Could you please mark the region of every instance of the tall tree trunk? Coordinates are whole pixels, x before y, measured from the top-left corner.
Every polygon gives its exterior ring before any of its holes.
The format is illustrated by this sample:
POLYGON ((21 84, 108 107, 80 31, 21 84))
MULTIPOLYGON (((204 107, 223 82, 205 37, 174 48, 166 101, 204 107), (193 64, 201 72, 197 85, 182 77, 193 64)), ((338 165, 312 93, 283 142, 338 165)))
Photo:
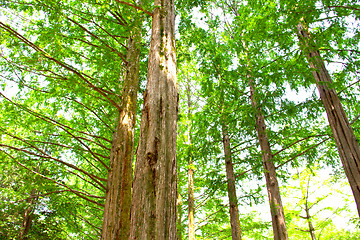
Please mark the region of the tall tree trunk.
MULTIPOLYGON (((192 156, 191 137, 191 123, 189 123, 188 130, 188 143, 187 141, 188 149, 188 155, 187 153, 188 159, 188 239, 191 240, 195 240, 195 208, 194 187, 194 165, 192 156)), ((189 120, 191 116, 191 96, 190 81, 188 78, 187 87, 186 85, 187 96, 188 118, 189 120)))
POLYGON ((36 190, 34 189, 32 189, 29 199, 26 201, 30 204, 29 205, 25 210, 24 214, 23 223, 22 223, 18 237, 19 240, 29 239, 27 237, 32 223, 32 219, 35 203, 37 201, 36 190))
POLYGON ((144 104, 142 112, 139 143, 137 151, 133 188, 133 196, 131 214, 130 239, 144 240, 148 239, 161 240, 167 239, 171 240, 176 239, 176 211, 177 189, 176 140, 177 131, 178 95, 177 91, 176 74, 175 31, 175 13, 173 0, 155 0, 155 8, 153 12, 152 33, 150 47, 148 70, 148 80, 146 90, 144 94, 144 104))
MULTIPOLYGON (((195 213, 195 208, 194 189, 194 175, 193 160, 190 154, 189 158, 188 167, 188 239, 191 240, 195 240, 195 221, 194 217, 195 213)), ((189 152, 191 151, 190 149, 189 152)))
POLYGON ((228 133, 226 126, 223 125, 222 127, 223 143, 225 159, 226 172, 227 180, 227 185, 228 193, 230 208, 230 219, 232 236, 232 240, 241 240, 241 230, 239 217, 237 197, 236 194, 235 182, 235 178, 231 154, 230 141, 228 133))
POLYGON ((129 239, 130 221, 131 197, 132 177, 132 165, 134 145, 134 132, 137 101, 137 96, 139 80, 139 64, 141 36, 140 28, 134 28, 133 32, 133 36, 129 38, 127 57, 127 63, 122 96, 122 104, 116 130, 113 137, 110 159, 110 169, 108 173, 106 199, 104 212, 102 233, 101 240, 110 240, 121 239, 125 240, 129 239))
POLYGON ((357 206, 358 213, 360 217, 360 148, 342 105, 336 92, 336 91, 328 86, 333 82, 326 68, 318 50, 315 48, 309 33, 304 23, 300 22, 297 26, 298 34, 303 50, 307 57, 311 69, 317 69, 312 71, 312 73, 316 82, 320 97, 327 114, 329 124, 331 128, 346 175, 350 184, 357 206))
POLYGON ((182 215, 183 213, 181 205, 182 205, 182 201, 180 193, 178 193, 177 200, 177 240, 181 240, 183 239, 182 235, 183 231, 182 224, 182 215))
POLYGON ((273 232, 274 236, 274 240, 287 240, 288 238, 283 208, 275 168, 269 142, 267 137, 265 120, 260 108, 255 98, 255 89, 252 80, 250 80, 250 96, 252 104, 256 112, 256 129, 257 133, 262 154, 263 163, 266 182, 272 219, 273 232))

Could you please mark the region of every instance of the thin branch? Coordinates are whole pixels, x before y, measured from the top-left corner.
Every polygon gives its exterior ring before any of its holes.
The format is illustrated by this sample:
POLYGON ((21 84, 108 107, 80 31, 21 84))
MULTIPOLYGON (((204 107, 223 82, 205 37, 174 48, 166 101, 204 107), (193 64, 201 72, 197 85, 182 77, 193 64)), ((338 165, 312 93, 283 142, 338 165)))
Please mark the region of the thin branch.
POLYGON ((144 9, 139 6, 134 5, 130 3, 124 1, 116 0, 117 2, 125 5, 130 6, 141 11, 142 11, 152 17, 153 15, 152 13, 144 9))
POLYGON ((80 137, 76 136, 69 131, 70 130, 76 131, 80 133, 86 134, 90 136, 94 136, 87 133, 80 131, 75 130, 72 128, 57 121, 50 118, 46 116, 41 115, 41 114, 34 111, 24 106, 14 102, 8 98, 0 92, 1 97, 2 96, 8 101, 24 110, 38 118, 43 120, 49 123, 53 124, 58 127, 62 129, 67 133, 73 137, 75 139, 89 151, 91 155, 93 155, 95 159, 99 161, 108 171, 109 169, 109 168, 103 161, 98 158, 90 148, 90 147, 85 144, 81 139, 80 137))
POLYGON ((302 152, 299 153, 293 157, 283 163, 282 163, 274 168, 277 169, 298 157, 304 154, 312 149, 313 149, 318 146, 330 139, 330 137, 329 137, 325 139, 317 144, 316 144, 302 152))
POLYGON ((105 197, 100 197, 95 195, 91 195, 86 193, 75 190, 66 185, 59 182, 51 178, 45 176, 40 173, 29 168, 24 165, 18 161, 12 156, 4 151, 0 149, 0 151, 4 153, 14 160, 17 164, 23 167, 29 171, 33 173, 42 177, 43 178, 53 182, 68 189, 71 192, 83 199, 90 202, 102 207, 104 207, 104 204, 99 203, 89 198, 90 197, 95 198, 99 198, 103 199, 105 197))
POLYGON ((321 134, 317 135, 312 135, 296 141, 280 150, 273 154, 272 156, 275 156, 285 150, 300 142, 304 141, 310 138, 316 137, 327 136, 324 134, 321 134))
POLYGON ((90 88, 98 92, 102 95, 114 106, 119 110, 121 111, 121 109, 119 105, 107 96, 107 94, 100 88, 96 86, 83 76, 85 76, 89 77, 85 74, 81 73, 65 63, 62 62, 53 57, 46 52, 42 49, 33 43, 16 31, 9 26, 6 25, 1 22, 0 23, 0 27, 7 31, 12 35, 20 40, 36 51, 40 53, 46 58, 56 63, 67 70, 73 73, 79 77, 84 81, 85 81, 90 88))
POLYGON ((360 11, 360 9, 358 8, 357 8, 350 6, 339 6, 333 5, 331 6, 324 6, 327 8, 341 8, 355 10, 360 11))

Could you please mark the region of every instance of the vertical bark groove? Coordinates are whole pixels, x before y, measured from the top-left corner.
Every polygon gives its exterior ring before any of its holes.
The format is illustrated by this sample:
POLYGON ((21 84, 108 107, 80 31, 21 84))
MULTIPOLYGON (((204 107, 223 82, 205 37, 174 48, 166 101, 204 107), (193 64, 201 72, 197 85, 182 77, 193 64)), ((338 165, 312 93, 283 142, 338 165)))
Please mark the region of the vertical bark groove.
POLYGON ((240 223, 237 198, 236 194, 235 179, 231 154, 230 139, 227 130, 226 126, 223 125, 222 127, 223 143, 225 159, 226 174, 227 180, 227 184, 228 194, 230 209, 229 208, 230 214, 230 219, 232 236, 232 240, 240 240, 242 239, 241 235, 242 233, 240 223))
POLYGON ((259 108, 258 104, 255 98, 255 89, 252 80, 249 81, 250 89, 250 96, 252 104, 256 112, 256 128, 262 155, 264 170, 265 177, 269 200, 270 208, 272 219, 272 223, 274 236, 274 240, 288 240, 287 230, 285 222, 285 218, 281 199, 279 187, 276 174, 275 167, 273 161, 273 157, 271 153, 271 150, 266 131, 266 126, 264 117, 259 108))
POLYGON ((178 99, 176 77, 176 63, 174 30, 175 26, 175 21, 174 2, 167 0, 155 0, 155 8, 153 13, 152 30, 148 68, 148 80, 144 98, 144 104, 141 121, 139 145, 137 150, 134 179, 133 184, 133 197, 131 211, 131 220, 130 235, 129 239, 136 239, 140 240, 153 239, 159 240, 168 239, 176 239, 176 205, 177 193, 176 189, 177 185, 176 146, 176 132, 178 99))
POLYGON ((360 216, 360 148, 339 98, 335 90, 329 87, 329 84, 333 83, 318 50, 314 46, 311 41, 312 41, 310 34, 307 29, 305 24, 302 20, 297 26, 298 34, 303 50, 308 60, 314 78, 323 104, 327 115, 329 124, 332 131, 343 166, 354 196, 359 216, 360 216))
POLYGON ((140 29, 134 29, 133 36, 129 39, 126 72, 123 89, 121 110, 115 131, 113 137, 110 159, 110 169, 108 173, 106 199, 104 211, 102 234, 101 240, 112 240, 116 239, 127 240, 129 236, 130 222, 131 196, 132 172, 132 166, 134 142, 134 132, 136 112, 138 86, 139 80, 140 35, 140 29))

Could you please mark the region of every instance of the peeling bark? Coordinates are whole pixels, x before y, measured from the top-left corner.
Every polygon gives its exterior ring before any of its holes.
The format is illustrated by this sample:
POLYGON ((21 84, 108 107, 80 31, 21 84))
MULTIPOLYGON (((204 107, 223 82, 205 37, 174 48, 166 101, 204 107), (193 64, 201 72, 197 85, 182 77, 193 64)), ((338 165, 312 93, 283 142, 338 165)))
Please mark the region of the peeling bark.
POLYGON ((229 201, 230 209, 229 208, 230 214, 230 219, 232 236, 232 240, 241 240, 241 234, 242 234, 239 217, 238 204, 237 200, 235 182, 235 178, 232 160, 231 153, 230 141, 226 126, 222 126, 223 143, 225 159, 225 163, 227 180, 227 185, 229 201))
POLYGON ((120 112, 116 130, 113 137, 110 159, 110 169, 108 173, 106 199, 104 211, 102 234, 101 240, 110 240, 121 239, 126 240, 129 238, 130 222, 131 196, 132 172, 132 166, 134 143, 134 132, 136 112, 139 77, 140 37, 140 29, 135 29, 133 36, 129 38, 127 58, 126 74, 124 80, 121 111, 120 112))
POLYGON ((175 21, 174 2, 170 0, 155 0, 155 8, 153 13, 152 32, 150 47, 148 70, 148 80, 146 90, 144 94, 144 103, 142 113, 139 144, 137 150, 135 170, 133 185, 133 196, 131 214, 130 239, 134 240, 156 239, 154 240, 176 239, 176 224, 177 176, 176 151, 177 112, 178 100, 176 77, 175 28, 175 21))
POLYGON ((328 121, 332 131, 344 170, 350 184, 356 203, 359 216, 360 216, 360 148, 345 112, 336 91, 328 86, 333 83, 331 78, 320 55, 319 51, 315 48, 310 35, 304 23, 300 22, 297 26, 298 34, 303 50, 307 58, 320 95, 321 100, 327 113, 328 121))
POLYGON ((256 112, 256 129, 257 133, 262 154, 263 163, 267 189, 268 193, 270 208, 272 219, 273 232, 274 236, 274 240, 288 240, 287 230, 285 222, 285 218, 277 178, 269 141, 267 136, 265 120, 263 114, 262 114, 254 95, 255 93, 255 89, 251 80, 249 81, 250 89, 250 96, 252 104, 256 112))

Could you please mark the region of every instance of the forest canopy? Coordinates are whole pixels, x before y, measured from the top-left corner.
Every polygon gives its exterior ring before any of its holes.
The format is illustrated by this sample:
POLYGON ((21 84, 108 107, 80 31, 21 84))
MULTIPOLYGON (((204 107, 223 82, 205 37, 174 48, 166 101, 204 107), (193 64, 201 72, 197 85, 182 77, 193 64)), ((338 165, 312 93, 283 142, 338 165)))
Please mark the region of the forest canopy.
POLYGON ((269 0, 253 1, 231 0, 208 1, 168 0, 141 1, 129 0, 0 0, 0 239, 99 239, 103 240, 124 239, 233 239, 312 239, 360 239, 360 233, 360 79, 360 2, 349 0, 269 0))

